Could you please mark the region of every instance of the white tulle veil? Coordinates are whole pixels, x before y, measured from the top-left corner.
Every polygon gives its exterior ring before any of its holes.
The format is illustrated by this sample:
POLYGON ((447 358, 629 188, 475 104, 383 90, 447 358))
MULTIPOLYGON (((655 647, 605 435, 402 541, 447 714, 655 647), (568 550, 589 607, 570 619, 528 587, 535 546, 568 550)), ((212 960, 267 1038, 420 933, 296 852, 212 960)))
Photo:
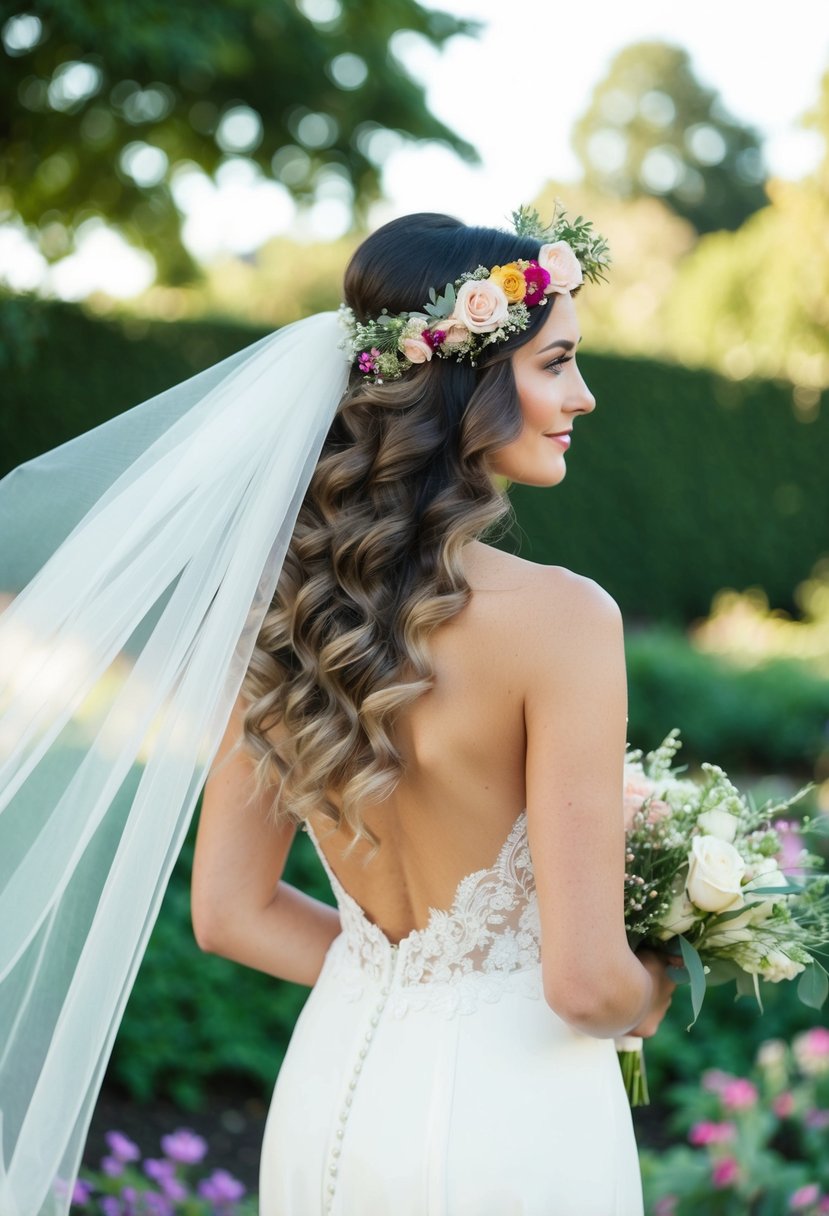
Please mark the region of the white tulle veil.
POLYGON ((65 1216, 107 1060, 169 877, 251 656, 262 619, 271 601, 298 511, 349 374, 335 313, 322 313, 283 329, 229 359, 9 473, 0 483, 0 816, 0 1208, 2 1216, 65 1216))

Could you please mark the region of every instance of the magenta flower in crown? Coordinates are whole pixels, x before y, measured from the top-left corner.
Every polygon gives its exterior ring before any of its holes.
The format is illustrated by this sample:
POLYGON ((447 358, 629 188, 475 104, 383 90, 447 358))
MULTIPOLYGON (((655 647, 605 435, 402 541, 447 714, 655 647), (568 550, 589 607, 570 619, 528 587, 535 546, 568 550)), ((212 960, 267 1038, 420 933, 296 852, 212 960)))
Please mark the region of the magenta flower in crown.
POLYGON ((379 365, 377 361, 380 354, 379 348, 373 347, 369 352, 364 351, 359 355, 358 366, 360 371, 365 374, 373 374, 377 372, 379 365))
POLYGON ((529 307, 534 307, 545 299, 546 289, 550 282, 550 274, 548 270, 539 265, 537 261, 532 260, 523 271, 527 289, 523 302, 529 307))
POLYGON ((435 330, 424 329, 422 335, 422 339, 434 350, 442 344, 446 339, 446 331, 442 329, 433 329, 435 330))

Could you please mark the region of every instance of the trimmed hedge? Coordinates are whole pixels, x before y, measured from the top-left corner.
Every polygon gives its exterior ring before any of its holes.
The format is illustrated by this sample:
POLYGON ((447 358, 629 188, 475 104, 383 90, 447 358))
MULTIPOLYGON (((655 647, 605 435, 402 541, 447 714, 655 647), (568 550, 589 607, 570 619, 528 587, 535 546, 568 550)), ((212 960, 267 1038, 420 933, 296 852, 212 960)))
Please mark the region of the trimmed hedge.
MULTIPOLYGON (((590 417, 577 419, 566 479, 555 491, 516 486, 511 490, 519 527, 498 543, 536 561, 564 565, 596 579, 612 593, 628 616, 684 622, 707 612, 712 595, 723 587, 763 586, 774 606, 792 609, 791 591, 829 546, 829 413, 816 410, 805 423, 793 408, 791 386, 763 381, 729 382, 711 373, 648 361, 595 354, 581 358, 586 378, 598 399, 598 408, 590 417)), ((18 297, 0 299, 0 369, 3 385, 0 414, 0 474, 200 370, 263 336, 262 330, 224 322, 158 322, 94 319, 75 306, 18 297)))

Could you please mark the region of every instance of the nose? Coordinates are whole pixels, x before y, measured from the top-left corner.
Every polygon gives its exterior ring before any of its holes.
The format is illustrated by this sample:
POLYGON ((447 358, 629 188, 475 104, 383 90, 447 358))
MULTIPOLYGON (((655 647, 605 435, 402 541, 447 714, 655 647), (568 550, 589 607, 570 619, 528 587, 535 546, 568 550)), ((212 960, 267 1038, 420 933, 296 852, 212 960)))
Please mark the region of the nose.
POLYGON ((571 394, 569 395, 566 407, 574 414, 592 412, 596 406, 596 400, 586 383, 580 371, 579 372, 571 394))

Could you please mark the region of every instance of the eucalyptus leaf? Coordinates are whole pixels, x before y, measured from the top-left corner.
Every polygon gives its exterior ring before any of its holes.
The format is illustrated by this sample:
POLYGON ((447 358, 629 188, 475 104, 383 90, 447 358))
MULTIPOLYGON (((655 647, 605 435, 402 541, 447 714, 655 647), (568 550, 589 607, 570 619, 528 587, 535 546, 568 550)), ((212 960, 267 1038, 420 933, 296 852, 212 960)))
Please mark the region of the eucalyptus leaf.
POLYGON ((698 1018, 704 999, 706 987, 706 977, 700 957, 697 951, 685 937, 681 935, 678 938, 683 960, 689 974, 691 990, 691 999, 694 1016, 687 1029, 690 1030, 698 1018))
POLYGON ((814 961, 808 965, 800 976, 797 987, 797 994, 802 1003, 812 1008, 821 1009, 829 993, 829 975, 820 963, 814 961))

